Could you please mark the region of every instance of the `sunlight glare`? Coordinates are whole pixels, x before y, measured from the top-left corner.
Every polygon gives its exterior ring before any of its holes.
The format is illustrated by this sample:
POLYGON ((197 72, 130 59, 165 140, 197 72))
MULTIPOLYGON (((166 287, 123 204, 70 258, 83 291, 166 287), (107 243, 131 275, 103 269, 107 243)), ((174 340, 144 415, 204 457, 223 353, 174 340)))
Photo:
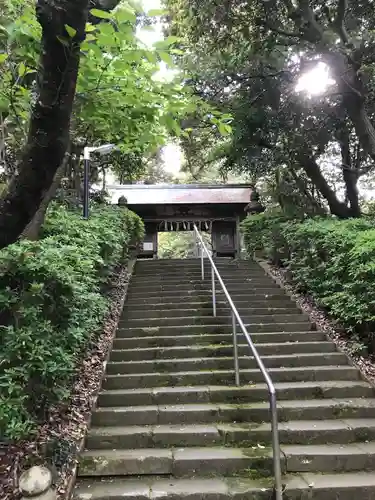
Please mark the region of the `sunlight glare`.
POLYGON ((321 62, 319 62, 316 67, 302 75, 301 76, 295 88, 296 92, 305 92, 310 95, 317 95, 322 93, 326 90, 328 86, 332 85, 334 82, 329 75, 329 69, 327 65, 321 62))

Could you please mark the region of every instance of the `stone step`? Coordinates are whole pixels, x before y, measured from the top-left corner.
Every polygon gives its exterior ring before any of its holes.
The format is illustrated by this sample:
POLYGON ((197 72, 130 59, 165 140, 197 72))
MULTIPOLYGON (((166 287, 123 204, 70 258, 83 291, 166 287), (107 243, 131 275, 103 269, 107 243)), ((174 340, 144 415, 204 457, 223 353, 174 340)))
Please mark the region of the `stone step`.
MULTIPOLYGON (((145 306, 146 302, 125 302, 124 309, 124 315, 133 312, 137 317, 141 317, 146 312, 151 311, 165 310, 170 312, 184 308, 193 309, 212 313, 212 302, 211 298, 206 297, 206 299, 201 301, 197 301, 192 298, 182 303, 178 302, 161 302, 159 301, 147 303, 147 310, 145 310, 145 306)), ((250 313, 258 309, 268 310, 270 309, 287 308, 298 309, 295 304, 289 297, 285 297, 278 300, 274 300, 269 302, 265 299, 257 302, 254 304, 249 304, 249 300, 237 300, 235 304, 238 310, 248 310, 250 313)), ((229 311, 228 303, 224 300, 221 300, 216 302, 218 308, 221 310, 229 311)))
MULTIPOLYGON (((113 349, 118 350, 142 348, 163 347, 191 346, 198 347, 215 345, 232 346, 233 339, 232 333, 224 334, 204 334, 169 336, 156 336, 154 331, 153 336, 135 337, 128 338, 122 337, 116 337, 113 342, 113 349)), ((317 342, 326 340, 326 336, 323 332, 311 330, 306 331, 284 332, 252 332, 251 337, 256 345, 265 344, 291 343, 306 342, 317 342)), ((244 342, 239 335, 239 343, 244 342)))
MULTIPOLYGON (((196 325, 232 325, 232 319, 230 315, 210 316, 197 315, 193 316, 167 317, 145 318, 132 318, 120 319, 119 328, 158 327, 162 328, 166 326, 177 327, 175 326, 196 325)), ((265 324, 276 323, 274 324, 301 322, 305 321, 306 324, 309 324, 308 317, 297 311, 296 313, 282 314, 253 315, 247 314, 240 317, 244 323, 260 324, 265 324)))
MULTIPOLYGON (((213 474, 228 475, 240 473, 250 468, 262 468, 264 474, 270 475, 272 471, 272 451, 268 448, 247 448, 241 449, 224 447, 188 448, 166 449, 159 448, 126 450, 90 450, 82 453, 78 471, 79 477, 106 476, 139 476, 156 474, 161 475, 172 475, 176 477, 189 477, 198 473, 202 476, 212 476, 213 474)), ((284 471, 286 461, 282 456, 281 460, 284 471)), ((293 457, 296 463, 301 456, 293 457)))
MULTIPOLYGON (((152 278, 133 275, 131 281, 131 286, 140 286, 144 287, 151 286, 178 286, 182 284, 188 284, 199 285, 205 284, 211 286, 211 276, 207 276, 203 281, 201 276, 191 275, 185 275, 178 277, 171 277, 167 276, 153 277, 152 278)), ((278 286, 276 282, 271 278, 265 275, 261 275, 249 273, 245 273, 242 271, 234 272, 226 275, 225 277, 221 276, 226 285, 229 284, 242 284, 247 283, 250 285, 265 284, 278 286)), ((215 274, 215 283, 219 283, 218 279, 215 274)))
MULTIPOLYGON (((211 282, 190 282, 181 280, 179 284, 158 284, 150 281, 148 284, 142 284, 136 283, 132 284, 130 293, 135 294, 164 293, 169 293, 174 292, 177 288, 180 292, 184 291, 189 294, 191 291, 204 292, 211 292, 212 287, 211 282)), ((282 289, 275 283, 263 281, 258 283, 246 282, 242 279, 237 279, 239 280, 225 281, 225 285, 229 293, 236 290, 248 290, 252 291, 273 290, 274 292, 282 289)), ((218 284, 217 289, 217 293, 221 293, 221 288, 218 284)))
MULTIPOLYGON (((156 305, 162 303, 177 303, 178 305, 191 303, 202 302, 207 304, 211 302, 211 293, 209 292, 203 295, 196 292, 193 293, 182 295, 171 294, 167 296, 162 295, 142 296, 127 297, 127 304, 132 306, 136 305, 140 307, 156 305)), ((290 297, 282 293, 264 295, 264 294, 231 293, 231 297, 237 308, 237 304, 246 304, 250 307, 255 307, 261 304, 266 307, 269 305, 274 306, 274 304, 289 304, 292 302, 290 297)), ((221 303, 227 300, 219 293, 216 300, 221 303)))
MULTIPOLYGON (((156 405, 202 403, 246 403, 264 401, 268 400, 267 386, 263 383, 244 386, 218 386, 170 387, 110 390, 100 392, 98 400, 98 407, 132 406, 143 405, 143 406, 156 405)), ((354 381, 308 381, 279 383, 275 384, 278 400, 334 399, 371 398, 375 395, 374 389, 367 383, 361 380, 354 381)))
MULTIPOLYGON (((80 479, 74 494, 74 500, 122 500, 126 499, 132 500, 177 500, 268 500, 272 498, 273 478, 261 478, 254 470, 253 475, 228 477, 176 479, 153 476, 146 478, 137 479, 111 478, 107 480, 96 481, 80 479)), ((375 500, 375 474, 371 472, 356 472, 358 473, 327 474, 302 473, 298 475, 285 476, 283 480, 285 487, 285 499, 292 500, 302 500, 306 499, 315 500, 351 500, 355 497, 362 500, 375 500)))
MULTIPOLYGON (((203 278, 200 270, 194 273, 154 274, 155 273, 143 274, 133 274, 131 278, 131 284, 151 284, 155 283, 160 285, 167 284, 176 284, 177 286, 182 283, 186 283, 190 282, 198 284, 211 284, 212 276, 211 270, 206 270, 203 278)), ((270 275, 265 274, 263 270, 255 271, 240 270, 236 271, 231 271, 227 272, 223 271, 219 271, 219 275, 226 285, 229 281, 240 283, 251 283, 252 281, 263 283, 275 284, 276 282, 270 275)), ((215 275, 215 279, 216 283, 220 283, 216 274, 215 275)))
MULTIPOLYGON (((233 370, 219 370, 215 371, 158 373, 149 373, 118 375, 106 375, 103 381, 103 389, 107 390, 114 389, 129 389, 153 387, 170 387, 175 386, 179 387, 189 385, 232 385, 234 378, 233 370)), ((346 380, 351 381, 360 379, 360 374, 354 367, 343 365, 345 366, 332 366, 284 368, 272 368, 268 370, 273 382, 294 382, 311 381, 346 380)), ((258 369, 241 370, 241 379, 243 383, 259 383, 263 382, 263 377, 258 369)))
MULTIPOLYGON (((151 269, 143 269, 136 267, 135 270, 135 276, 148 274, 153 275, 165 275, 188 274, 194 274, 201 275, 201 265, 200 261, 198 265, 175 267, 163 267, 151 269)), ((234 273, 242 271, 245 272, 257 273, 258 272, 265 274, 263 268, 257 264, 251 265, 243 265, 238 267, 215 264, 216 267, 219 273, 234 273)), ((211 264, 205 264, 204 267, 205 274, 211 272, 211 264)))
MULTIPOLYGON (((109 427, 113 426, 185 424, 228 423, 244 423, 249 424, 269 422, 269 402, 253 402, 239 404, 219 403, 208 403, 134 406, 116 407, 106 407, 98 408, 92 415, 92 426, 109 427)), ((325 399, 303 400, 284 400, 279 402, 278 409, 279 422, 285 422, 292 420, 305 420, 360 419, 375 418, 375 403, 374 399, 351 398, 353 399, 325 399)))
MULTIPOLYGON (((129 294, 129 298, 140 298, 144 297, 151 298, 154 296, 159 296, 163 298, 167 298, 173 296, 180 296, 178 297, 200 295, 206 293, 210 298, 211 294, 211 286, 202 287, 200 288, 188 287, 180 289, 180 287, 173 287, 168 290, 157 290, 144 288, 138 291, 130 287, 129 294)), ((266 285, 263 287, 257 287, 257 288, 245 284, 241 285, 227 286, 227 290, 231 296, 245 293, 250 298, 254 296, 260 296, 267 299, 269 295, 280 297, 285 296, 285 292, 278 287, 271 287, 266 285)), ((218 288, 217 293, 219 300, 223 294, 222 290, 218 288)))
MULTIPOLYGON (((216 324, 195 325, 188 324, 177 326, 152 326, 119 328, 116 337, 123 338, 149 336, 191 335, 221 334, 232 333, 232 328, 231 324, 221 324, 217 322, 216 324)), ((248 332, 252 335, 256 333, 279 332, 289 332, 313 329, 312 325, 301 315, 299 321, 287 322, 282 322, 252 323, 244 321, 245 326, 248 332)))
MULTIPOLYGON (((172 347, 151 347, 119 350, 113 349, 110 356, 110 361, 132 361, 155 360, 190 358, 205 358, 209 357, 218 358, 233 355, 233 347, 217 344, 216 345, 202 346, 187 345, 172 347)), ((261 344, 256 345, 258 352, 261 356, 280 355, 308 353, 320 353, 320 355, 337 351, 335 345, 329 341, 323 342, 308 342, 261 344)), ((250 352, 248 344, 238 344, 238 351, 240 356, 248 355, 250 352)))
MULTIPOLYGON (((129 306, 124 309, 121 321, 124 321, 132 319, 138 319, 142 316, 142 319, 153 318, 192 317, 202 314, 204 316, 212 315, 212 305, 210 304, 203 308, 185 308, 185 304, 180 308, 170 309, 166 309, 155 307, 149 308, 140 312, 139 308, 135 310, 129 306)), ((237 309, 241 317, 246 315, 261 315, 292 314, 298 314, 301 312, 291 302, 289 307, 273 308, 272 307, 266 308, 250 308, 242 307, 237 309)), ((231 314, 231 309, 220 304, 221 305, 217 305, 217 312, 218 316, 227 316, 231 314)))
MULTIPOLYGON (((124 374, 149 373, 159 373, 185 371, 231 370, 233 366, 233 356, 229 357, 215 358, 199 358, 151 360, 133 361, 110 361, 107 365, 107 375, 124 374)), ((348 361, 345 353, 335 352, 328 353, 307 353, 263 356, 263 361, 266 368, 285 367, 320 366, 331 365, 347 365, 348 361)), ((258 366, 254 357, 250 355, 239 357, 239 363, 240 369, 256 369, 258 366)))
MULTIPOLYGON (((126 327, 131 328, 161 326, 183 326, 187 324, 192 325, 225 325, 232 324, 232 320, 231 315, 219 314, 217 316, 198 314, 197 313, 193 316, 180 316, 148 318, 130 318, 120 319, 120 328, 126 327)), ((256 324, 273 323, 290 323, 299 322, 305 320, 306 324, 309 324, 308 316, 297 310, 293 311, 289 311, 285 314, 251 314, 247 313, 240 316, 243 322, 256 324)))
MULTIPOLYGON (((155 266, 152 268, 145 268, 143 269, 137 266, 136 265, 135 272, 136 276, 141 276, 150 275, 154 276, 161 275, 172 275, 188 273, 197 274, 201 274, 201 263, 199 262, 194 265, 177 267, 173 266, 161 266, 159 267, 155 266)), ((257 264, 250 265, 234 266, 227 266, 219 264, 215 264, 217 270, 221 273, 225 273, 242 271, 247 272, 264 272, 261 266, 257 264)), ((211 264, 206 263, 204 266, 205 273, 209 273, 211 270, 211 264)))
MULTIPOLYGON (((89 431, 86 441, 86 449, 120 449, 182 447, 208 446, 225 446, 248 447, 259 445, 269 446, 271 442, 271 423, 258 423, 240 424, 224 423, 200 425, 195 424, 155 425, 138 426, 96 427, 89 431)), ((302 420, 283 422, 279 423, 279 438, 281 444, 334 444, 359 443, 375 440, 375 417, 366 419, 302 420)))
MULTIPOLYGON (((254 447, 249 448, 207 447, 167 449, 158 448, 127 450, 92 450, 83 452, 79 467, 79 473, 80 477, 101 476, 124 476, 160 474, 171 475, 175 477, 189 477, 198 473, 202 477, 218 474, 222 476, 245 473, 246 469, 261 469, 264 475, 272 475, 272 450, 268 447, 254 447)), ((375 442, 341 445, 282 445, 281 463, 283 472, 292 473, 309 472, 340 473, 358 471, 373 471, 375 467, 375 442)))

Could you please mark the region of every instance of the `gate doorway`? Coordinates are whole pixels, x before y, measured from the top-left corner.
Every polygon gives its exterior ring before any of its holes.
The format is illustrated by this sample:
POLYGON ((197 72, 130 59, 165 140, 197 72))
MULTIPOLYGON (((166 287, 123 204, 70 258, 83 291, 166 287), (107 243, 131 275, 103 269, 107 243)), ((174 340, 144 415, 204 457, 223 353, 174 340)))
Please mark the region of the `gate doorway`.
POLYGON ((211 244, 213 257, 240 257, 240 236, 239 227, 240 223, 245 216, 245 208, 251 200, 252 189, 251 185, 200 185, 139 185, 107 186, 114 200, 122 198, 121 205, 125 204, 143 219, 145 226, 145 238, 138 254, 138 258, 159 258, 158 233, 192 232, 194 223, 202 233, 207 233, 211 244))
MULTIPOLYGON (((200 257, 200 246, 198 245, 195 232, 191 231, 176 231, 174 232, 158 232, 158 240, 157 242, 158 248, 157 259, 192 259, 200 257)), ((211 234, 207 233, 202 233, 202 237, 209 251, 211 248, 211 234)))

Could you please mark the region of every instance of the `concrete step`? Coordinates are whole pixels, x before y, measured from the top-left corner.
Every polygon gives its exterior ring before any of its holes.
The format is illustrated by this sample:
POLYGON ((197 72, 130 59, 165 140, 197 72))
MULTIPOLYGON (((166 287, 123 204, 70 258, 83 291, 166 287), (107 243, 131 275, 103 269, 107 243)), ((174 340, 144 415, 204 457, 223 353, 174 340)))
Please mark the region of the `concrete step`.
MULTIPOLYGON (((180 305, 201 302, 208 304, 211 303, 211 291, 204 294, 194 292, 180 296, 177 294, 172 294, 165 296, 160 294, 158 295, 134 297, 128 296, 126 303, 130 306, 137 305, 138 307, 151 306, 166 303, 170 304, 172 303, 180 305)), ((237 293, 230 293, 231 298, 237 307, 237 304, 244 304, 250 307, 256 307, 262 304, 262 307, 273 306, 276 304, 289 304, 292 302, 290 297, 282 293, 272 294, 259 294, 237 293)), ((221 303, 227 303, 225 297, 222 297, 222 294, 218 294, 217 301, 221 303)))
MULTIPOLYGON (((158 373, 147 373, 120 375, 106 375, 103 381, 103 389, 107 390, 114 389, 129 389, 153 387, 179 387, 189 385, 232 385, 234 378, 233 370, 219 370, 215 371, 158 373)), ((299 367, 285 368, 273 368, 269 369, 269 374, 274 382, 294 382, 311 381, 346 380, 351 381, 360 379, 360 374, 354 367, 343 365, 345 366, 307 366, 303 368, 299 367)), ((263 377, 258 369, 241 370, 241 379, 243 383, 259 383, 263 382, 263 377)))
MULTIPOLYGON (((250 468, 260 468, 269 475, 272 470, 272 451, 268 448, 247 448, 241 449, 225 447, 217 447, 205 448, 190 448, 164 449, 157 448, 126 450, 91 450, 83 453, 80 461, 79 472, 79 477, 106 476, 139 476, 156 474, 161 475, 172 475, 176 477, 189 477, 199 472, 199 476, 212 476, 213 474, 228 475, 240 473, 250 468)), ((282 463, 284 471, 286 461, 282 457, 282 463)), ((298 456, 295 461, 297 462, 300 457, 298 456)))
MULTIPOLYGON (((201 281, 200 260, 137 262, 126 304, 94 412, 79 470, 81 477, 90 477, 90 483, 82 479, 75 498, 81 500, 140 500, 144 499, 187 500, 268 500, 272 499, 273 471, 268 391, 241 332, 238 333, 242 386, 234 386, 234 377, 230 310, 222 293, 217 294, 217 319, 212 316, 210 265, 205 261, 206 281, 201 281)), ((238 262, 220 258, 217 264, 232 297, 268 369, 277 391, 279 427, 282 455, 283 481, 286 485, 285 500, 351 500, 355 494, 366 500, 375 500, 375 391, 321 331, 317 331, 286 293, 253 262, 238 262)))
MULTIPOLYGON (((193 297, 182 304, 179 302, 161 302, 159 301, 148 303, 146 312, 144 302, 139 303, 135 302, 125 302, 124 307, 124 315, 133 312, 138 317, 142 317, 143 313, 150 311, 166 310, 171 312, 183 308, 193 309, 207 312, 212 315, 212 302, 211 297, 206 297, 206 299, 201 301, 195 301, 193 297)), ((257 309, 270 310, 268 309, 289 308, 298 309, 295 304, 289 297, 283 297, 279 301, 275 300, 269 302, 266 300, 259 301, 254 304, 249 304, 249 300, 237 300, 235 304, 238 310, 248 310, 250 312, 257 309)), ((228 303, 222 299, 216 302, 218 308, 221 310, 229 311, 228 303)))
MULTIPOLYGON (((233 355, 233 347, 217 344, 206 346, 197 346, 193 345, 189 346, 164 347, 151 347, 119 350, 113 349, 110 356, 110 361, 131 361, 154 360, 191 358, 206 358, 208 357, 219 358, 233 355)), ((335 345, 332 342, 326 341, 324 342, 309 342, 261 344, 256 345, 258 351, 261 356, 280 355, 296 354, 319 353, 319 355, 326 353, 331 353, 336 351, 335 345)), ((238 351, 240 356, 249 355, 250 352, 248 344, 239 344, 238 351)))
MULTIPOLYGON (((165 317, 147 318, 133 318, 121 319, 119 325, 120 328, 126 327, 130 328, 147 327, 158 327, 162 328, 166 326, 177 327, 177 326, 194 325, 232 325, 232 319, 230 315, 210 316, 196 315, 194 316, 165 317)), ((248 313, 240 317, 244 323, 260 324, 265 324, 276 323, 274 324, 301 322, 309 323, 308 317, 298 311, 296 313, 282 314, 250 315, 248 313)))
MULTIPOLYGON (((205 334, 180 335, 176 336, 174 335, 156 336, 153 330, 148 336, 136 337, 121 337, 117 336, 114 340, 113 347, 116 350, 130 349, 143 348, 161 347, 194 346, 196 347, 216 345, 231 346, 233 341, 232 333, 223 334, 219 333, 205 334)), ((252 332, 251 337, 256 345, 265 344, 291 343, 306 342, 317 342, 326 340, 326 336, 323 332, 311 330, 287 332, 252 332)), ((244 342, 239 335, 239 343, 244 342)))
MULTIPOLYGON (((211 269, 206 269, 203 280, 200 270, 196 272, 165 274, 164 273, 158 274, 151 273, 143 274, 133 274, 131 278, 131 284, 151 284, 155 283, 160 285, 165 284, 176 284, 177 286, 182 283, 193 282, 191 283, 211 284, 212 277, 212 273, 211 269)), ((255 282, 275 284, 276 282, 270 275, 265 274, 263 270, 252 271, 244 270, 240 270, 236 271, 231 271, 227 272, 223 271, 219 271, 219 275, 226 285, 229 281, 241 283, 241 277, 242 279, 242 283, 248 283, 255 282)), ((215 281, 219 283, 216 273, 215 275, 215 281)))
MULTIPOLYGON (((242 478, 237 476, 231 477, 199 478, 180 479, 166 478, 154 476, 137 479, 111 478, 107 480, 96 481, 80 479, 74 494, 74 500, 122 500, 126 499, 131 500, 190 500, 271 500, 273 484, 272 478, 262 478, 255 472, 242 478)), ((284 477, 283 481, 285 485, 285 498, 289 500, 302 500, 306 499, 315 500, 352 500, 356 498, 363 500, 375 500, 375 474, 371 472, 356 472, 358 473, 330 474, 302 473, 284 477)))
MULTIPOLYGON (((157 373, 187 371, 230 370, 233 366, 233 356, 228 357, 216 358, 190 358, 134 361, 110 361, 107 365, 107 374, 111 375, 120 374, 157 373)), ((328 353, 307 353, 263 356, 263 361, 266 368, 277 367, 301 367, 305 366, 346 365, 348 361, 345 354, 338 352, 332 352, 328 353)), ((254 357, 250 355, 239 357, 239 365, 241 369, 256 369, 258 366, 254 357)))
MULTIPOLYGON (((180 287, 173 287, 168 290, 156 290, 144 288, 138 291, 131 288, 129 292, 129 298, 139 297, 138 298, 146 297, 151 298, 154 296, 159 296, 163 298, 167 298, 173 296, 179 296, 179 297, 199 295, 205 294, 211 297, 211 286, 202 287, 204 286, 198 288, 188 287, 180 289, 180 287)), ((279 297, 285 296, 285 292, 278 287, 267 286, 255 288, 246 284, 241 285, 236 285, 232 286, 228 285, 227 289, 230 295, 246 294, 250 298, 254 296, 261 296, 266 299, 270 295, 279 297)), ((220 296, 224 297, 222 290, 218 289, 217 291, 217 295, 220 301, 220 296)))
MULTIPOLYGON (((201 273, 201 264, 202 263, 198 262, 193 265, 188 265, 176 267, 177 266, 156 266, 145 268, 141 268, 137 265, 135 269, 135 273, 138 277, 138 275, 171 275, 188 273, 199 274, 201 273)), ((215 263, 215 265, 219 272, 227 273, 230 272, 237 272, 242 269, 245 272, 264 272, 261 266, 255 263, 252 265, 230 266, 223 265, 215 263)), ((205 273, 211 272, 211 264, 206 263, 204 266, 205 273)))
MULTIPOLYGON (((269 402, 252 402, 239 404, 219 403, 203 403, 189 404, 132 406, 118 407, 105 407, 99 408, 92 414, 92 426, 101 426, 160 425, 168 425, 219 423, 244 423, 249 424, 260 423, 269 421, 269 402)), ((375 418, 375 403, 373 399, 352 398, 349 399, 284 400, 279 403, 279 422, 286 422, 292 420, 311 420, 358 419, 375 418)))
MULTIPOLYGON (((202 280, 201 275, 193 275, 183 275, 178 277, 164 276, 162 275, 158 277, 146 277, 133 275, 131 279, 131 286, 142 286, 146 287, 151 285, 156 286, 178 286, 182 284, 187 284, 191 283, 195 285, 204 284, 211 285, 211 274, 206 276, 204 280, 202 280)), ((220 275, 226 284, 234 283, 235 284, 247 283, 252 285, 261 284, 261 285, 266 284, 278 286, 272 278, 264 274, 263 275, 259 274, 250 273, 242 271, 228 273, 224 276, 220 275)), ((215 282, 219 283, 217 276, 215 274, 215 282)))
MULTIPOLYGON (((193 317, 201 314, 204 316, 212 316, 212 305, 210 304, 202 308, 197 307, 195 308, 185 308, 185 304, 180 308, 164 309, 157 306, 141 311, 138 309, 134 310, 133 308, 128 306, 124 309, 121 321, 131 320, 129 319, 164 318, 193 317)), ((265 315, 288 314, 301 314, 297 307, 290 303, 289 307, 274 308, 248 307, 250 308, 242 307, 237 309, 241 317, 247 315, 265 315)), ((217 307, 217 312, 218 316, 227 316, 231 314, 231 309, 220 304, 217 307)))
MULTIPOLYGON (((246 469, 262 469, 264 475, 272 475, 272 450, 267 447, 260 446, 247 448, 209 447, 166 449, 159 448, 126 450, 91 450, 83 453, 79 469, 79 476, 119 476, 161 474, 172 475, 176 477, 189 477, 199 472, 200 476, 210 476, 214 474, 227 475, 244 473, 246 469)), ((358 471, 373 471, 375 467, 375 442, 341 445, 282 445, 281 465, 284 473, 313 472, 340 473, 358 471)))
MULTIPOLYGON (((176 291, 176 289, 180 292, 184 291, 187 293, 194 291, 211 292, 212 287, 211 282, 201 282, 193 281, 195 282, 183 281, 181 280, 179 284, 159 284, 152 282, 145 284, 134 283, 131 287, 131 294, 147 294, 153 292, 164 293, 168 293, 176 291)), ((244 282, 243 279, 224 281, 226 287, 229 292, 237 290, 258 290, 262 291, 263 289, 276 291, 282 289, 275 283, 262 281, 257 283, 249 282, 244 282)), ((221 293, 221 288, 218 284, 217 289, 217 293, 221 293)))
MULTIPOLYGON (((201 266, 200 261, 198 265, 175 267, 163 267, 152 269, 141 269, 136 267, 135 271, 135 275, 138 276, 151 275, 156 276, 163 275, 167 276, 171 276, 179 274, 194 274, 201 275, 201 266)), ((240 271, 252 273, 261 273, 265 274, 263 268, 257 264, 251 265, 252 266, 246 265, 237 267, 214 264, 219 272, 220 273, 227 273, 225 274, 240 272, 240 271)), ((204 267, 205 274, 211 273, 211 265, 207 263, 204 267)))
MULTIPOLYGON (((134 406, 141 405, 145 406, 156 405, 202 403, 231 403, 235 404, 256 402, 268 400, 267 386, 263 383, 240 386, 191 386, 125 389, 101 391, 97 402, 99 407, 134 406)), ((310 381, 279 383, 275 384, 279 401, 287 400, 328 399, 347 399, 372 398, 375 394, 374 389, 361 379, 353 381, 310 381)))
MULTIPOLYGON (((251 423, 247 424, 217 423, 202 425, 197 424, 153 425, 140 426, 136 425, 111 427, 95 427, 89 431, 86 441, 86 449, 97 450, 113 449, 160 448, 174 447, 217 446, 251 447, 260 444, 264 446, 269 446, 271 442, 271 426, 269 422, 255 424, 251 423)), ((281 422, 279 426, 279 438, 281 444, 310 445, 359 443, 375 440, 375 418, 366 419, 304 420, 281 422)))
MULTIPOLYGON (((177 326, 152 326, 119 328, 117 332, 117 338, 123 338, 149 336, 191 335, 200 335, 232 333, 232 327, 228 320, 228 324, 221 324, 217 322, 216 324, 195 325, 188 324, 177 326)), ((279 332, 289 332, 313 329, 312 325, 301 315, 300 321, 286 322, 282 322, 252 323, 244 321, 247 331, 252 335, 256 333, 279 332)))

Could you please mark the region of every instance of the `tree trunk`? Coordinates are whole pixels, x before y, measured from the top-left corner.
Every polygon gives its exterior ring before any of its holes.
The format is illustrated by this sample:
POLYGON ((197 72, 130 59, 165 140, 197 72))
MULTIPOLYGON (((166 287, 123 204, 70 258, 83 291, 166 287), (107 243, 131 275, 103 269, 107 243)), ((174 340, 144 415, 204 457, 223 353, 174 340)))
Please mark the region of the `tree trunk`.
POLYGON ((349 117, 353 123, 357 137, 365 153, 371 157, 375 162, 375 129, 370 120, 365 107, 365 91, 353 63, 349 60, 347 55, 340 53, 330 53, 326 58, 328 64, 337 83, 343 99, 343 104, 349 117))
POLYGON ((359 195, 357 186, 358 178, 358 174, 353 168, 351 157, 350 146, 350 141, 349 134, 346 129, 342 134, 340 143, 342 162, 342 171, 344 183, 345 183, 346 197, 349 203, 352 215, 352 217, 360 217, 361 214, 360 210, 359 199, 359 195))
POLYGON ((295 183, 297 188, 301 194, 310 204, 315 214, 326 215, 326 212, 324 208, 314 197, 314 195, 309 192, 303 180, 297 174, 293 166, 288 166, 288 170, 291 176, 295 183))
POLYGON ((45 0, 38 0, 36 8, 37 18, 42 28, 42 42, 38 91, 38 95, 32 111, 27 142, 18 169, 18 174, 11 180, 7 192, 0 202, 0 248, 3 248, 17 240, 38 209, 53 180, 56 172, 62 162, 68 144, 70 120, 75 93, 80 54, 80 44, 84 40, 88 6, 88 0, 56 0, 52 2, 45 0), (66 30, 67 25, 75 30, 75 36, 70 38, 66 30))
POLYGON ((319 166, 313 158, 306 153, 300 153, 299 158, 300 163, 306 174, 322 195, 326 200, 332 214, 340 218, 348 218, 352 216, 351 209, 344 203, 339 200, 338 199, 335 192, 331 188, 322 174, 319 166))
POLYGON ((65 155, 64 159, 57 171, 55 175, 52 183, 39 208, 30 223, 26 227, 21 236, 22 238, 32 240, 34 241, 39 239, 40 230, 44 222, 46 213, 49 205, 55 195, 58 188, 65 173, 66 167, 70 157, 70 153, 68 150, 65 155))

